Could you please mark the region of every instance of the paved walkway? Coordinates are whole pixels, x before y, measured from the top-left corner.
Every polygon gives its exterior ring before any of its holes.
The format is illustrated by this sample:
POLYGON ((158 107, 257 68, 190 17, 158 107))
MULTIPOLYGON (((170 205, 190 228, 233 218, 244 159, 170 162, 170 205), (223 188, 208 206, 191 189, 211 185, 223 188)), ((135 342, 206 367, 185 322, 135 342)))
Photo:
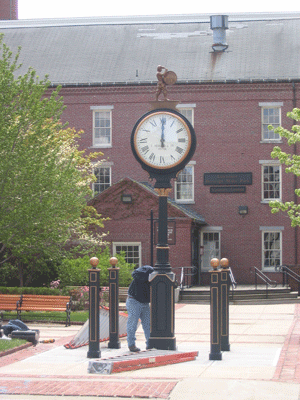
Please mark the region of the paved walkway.
MULTIPOLYGON (((0 358, 0 400, 22 400, 60 400, 63 395, 75 400, 90 400, 96 398, 108 399, 149 398, 179 400, 300 400, 300 304, 266 305, 230 305, 230 336, 231 352, 223 352, 221 361, 210 361, 210 305, 185 305, 177 304, 175 331, 178 351, 198 351, 199 355, 195 361, 106 375, 89 374, 86 369, 90 360, 87 357, 87 346, 69 351, 63 347, 80 328, 76 326, 66 327, 59 325, 27 325, 31 328, 40 330, 40 340, 54 338, 56 343, 42 344, 0 358)), ((106 342, 101 344, 101 357, 106 358, 127 353, 126 339, 121 339, 121 349, 108 349, 106 342)), ((141 327, 137 335, 137 345, 143 349, 145 345, 141 327)))

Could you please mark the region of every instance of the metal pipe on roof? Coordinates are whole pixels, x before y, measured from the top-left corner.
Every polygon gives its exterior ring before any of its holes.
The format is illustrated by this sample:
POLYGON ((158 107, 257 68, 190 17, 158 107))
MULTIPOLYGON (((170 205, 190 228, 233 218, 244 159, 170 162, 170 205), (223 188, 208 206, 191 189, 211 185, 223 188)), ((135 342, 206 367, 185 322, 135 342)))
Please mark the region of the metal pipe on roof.
POLYGON ((226 15, 212 15, 214 16, 210 16, 210 26, 213 31, 213 43, 212 47, 215 52, 224 51, 228 48, 228 46, 226 42, 226 31, 228 28, 228 16, 226 15))

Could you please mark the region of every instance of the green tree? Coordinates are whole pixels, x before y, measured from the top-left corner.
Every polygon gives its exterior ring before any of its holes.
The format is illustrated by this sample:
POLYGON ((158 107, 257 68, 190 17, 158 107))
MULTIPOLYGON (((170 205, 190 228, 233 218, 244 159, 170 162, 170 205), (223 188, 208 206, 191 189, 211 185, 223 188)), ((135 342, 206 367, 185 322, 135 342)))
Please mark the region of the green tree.
MULTIPOLYGON (((58 279, 59 277, 61 287, 70 286, 79 286, 88 285, 89 279, 88 269, 91 268, 90 261, 90 256, 86 255, 75 259, 64 259, 58 267, 58 279)), ((99 259, 99 263, 97 267, 100 271, 100 282, 101 286, 108 286, 109 282, 109 272, 108 270, 111 266, 109 261, 111 257, 109 248, 107 246, 104 250, 95 252, 93 255, 99 259)), ((116 254, 118 261, 117 266, 119 269, 119 285, 122 287, 128 287, 132 280, 131 274, 134 269, 134 264, 130 264, 126 262, 125 255, 124 253, 120 254, 116 254)))
POLYGON ((93 208, 85 206, 91 194, 90 185, 93 179, 92 161, 100 159, 101 153, 92 153, 88 155, 78 150, 77 139, 81 134, 61 124, 60 118, 64 108, 63 100, 59 95, 60 87, 51 90, 47 77, 41 80, 36 76, 36 72, 31 67, 25 75, 17 77, 20 48, 15 56, 4 43, 2 34, 0 38, 0 50, 2 54, 0 58, 0 236, 2 263, 8 261, 18 267, 21 286, 23 285, 24 267, 27 267, 27 277, 29 281, 35 271, 37 260, 41 258, 52 260, 60 257, 65 248, 75 243, 82 248, 102 244, 102 235, 95 233, 97 229, 90 233, 93 226, 103 228, 103 219, 93 208))
MULTIPOLYGON (((283 151, 279 146, 275 146, 271 154, 272 158, 277 158, 280 162, 282 164, 286 165, 285 172, 292 173, 297 176, 300 176, 300 156, 296 154, 290 154, 283 151)), ((272 209, 272 213, 277 213, 280 211, 286 212, 291 220, 291 226, 294 227, 300 225, 300 204, 293 201, 282 202, 277 200, 278 201, 271 201, 269 204, 272 209)), ((274 129, 275 133, 278 133, 282 137, 286 138, 289 146, 296 145, 300 140, 300 125, 293 125, 291 131, 288 130, 281 127, 274 129)), ((288 113, 287 116, 295 121, 300 121, 300 109, 294 107, 293 111, 288 113)), ((295 194, 300 198, 300 190, 299 188, 295 190, 295 194)), ((273 129, 272 125, 268 129, 273 129)))

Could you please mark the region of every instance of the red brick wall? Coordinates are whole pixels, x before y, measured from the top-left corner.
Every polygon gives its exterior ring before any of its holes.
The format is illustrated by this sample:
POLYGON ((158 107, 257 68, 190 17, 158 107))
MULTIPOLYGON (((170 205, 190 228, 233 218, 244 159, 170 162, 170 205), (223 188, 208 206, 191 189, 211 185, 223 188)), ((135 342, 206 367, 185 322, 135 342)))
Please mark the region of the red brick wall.
MULTIPOLYGON (((292 83, 250 83, 248 84, 225 84, 175 85, 170 88, 169 95, 170 99, 180 99, 180 103, 195 103, 194 125, 197 136, 197 148, 193 159, 195 163, 195 204, 190 206, 204 217, 209 226, 221 226, 221 256, 228 258, 238 282, 241 283, 253 280, 248 269, 253 265, 261 269, 262 255, 262 234, 259 226, 283 226, 283 263, 290 264, 300 263, 300 253, 295 260, 295 229, 290 227, 290 220, 283 214, 271 214, 269 204, 261 204, 261 169, 260 160, 272 160, 270 153, 275 145, 271 143, 261 143, 261 108, 258 102, 283 102, 282 113, 282 125, 290 130, 292 122, 285 114, 292 110, 294 102, 292 83), (209 186, 203 186, 203 174, 208 172, 252 172, 253 184, 246 187, 246 193, 234 194, 211 194, 209 186), (248 206, 249 214, 243 217, 238 214, 238 207, 242 205, 248 206)), ((137 119, 150 109, 148 102, 154 100, 154 86, 122 87, 63 88, 62 92, 67 108, 62 118, 77 129, 83 129, 85 132, 80 143, 80 147, 90 149, 92 145, 92 112, 89 106, 102 105, 113 105, 112 118, 112 148, 103 149, 104 157, 112 162, 112 180, 114 184, 126 176, 139 181, 147 180, 147 175, 133 157, 130 146, 130 137, 132 129, 137 119)), ((109 222, 110 237, 131 236, 137 224, 144 233, 142 237, 144 249, 149 236, 149 221, 144 222, 138 217, 129 221, 109 222)), ((170 262, 190 266, 190 246, 184 236, 191 229, 178 227, 177 244, 171 250, 170 262)), ((283 192, 283 201, 294 200, 294 175, 284 173, 284 166, 282 172, 283 192)), ((296 106, 300 107, 300 85, 296 83, 296 106)), ((140 213, 149 216, 150 206, 140 205, 140 213)), ((293 151, 285 143, 280 145, 285 151, 293 151)), ((147 263, 148 249, 143 256, 147 263)), ((297 239, 299 244, 299 232, 297 239)))
MULTIPOLYGON (((104 231, 109 232, 108 236, 105 238, 112 248, 112 242, 136 242, 141 243, 142 251, 142 265, 151 265, 151 252, 150 229, 151 231, 150 214, 152 209, 154 219, 158 219, 158 196, 141 187, 140 185, 128 179, 124 179, 95 198, 91 203, 97 210, 102 215, 111 219, 105 222, 105 227, 104 231), (122 193, 132 195, 132 204, 124 204, 121 200, 122 193)), ((190 238, 191 220, 178 210, 169 204, 168 207, 168 216, 171 218, 176 218, 176 246, 170 245, 169 256, 169 260, 172 268, 177 269, 183 266, 191 266, 191 242, 190 238)), ((156 249, 153 245, 154 265, 156 260, 156 249)))
POLYGON ((18 18, 18 0, 1 0, 0 3, 0 20, 17 20, 18 18))

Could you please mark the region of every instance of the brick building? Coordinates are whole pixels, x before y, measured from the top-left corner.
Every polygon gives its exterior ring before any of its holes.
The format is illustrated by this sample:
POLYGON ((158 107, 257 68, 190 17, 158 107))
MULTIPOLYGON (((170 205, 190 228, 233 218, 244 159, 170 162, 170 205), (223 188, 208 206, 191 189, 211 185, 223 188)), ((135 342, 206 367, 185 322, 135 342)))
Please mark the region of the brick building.
POLYGON ((53 86, 62 85, 62 95, 67 108, 63 115, 63 121, 68 121, 71 127, 85 130, 79 145, 89 151, 102 149, 106 161, 95 172, 98 179, 94 186, 95 196, 92 202, 103 215, 112 218, 106 225, 113 251, 124 249, 137 264, 151 264, 150 211, 157 217, 157 196, 151 189, 147 174, 134 159, 130 146, 131 131, 138 118, 149 110, 156 87, 156 66, 163 65, 177 73, 177 84, 168 88, 169 99, 178 101, 177 107, 193 124, 197 137, 197 148, 192 160, 179 175, 169 199, 169 215, 176 223, 176 245, 170 245, 170 261, 173 268, 194 265, 197 270, 196 281, 201 284, 206 283, 210 259, 215 256, 228 258, 237 281, 244 284, 253 280, 248 268, 255 266, 275 277, 275 265, 299 263, 299 229, 291 228, 289 218, 282 214, 271 214, 269 201, 274 199, 295 200, 294 189, 300 186, 298 180, 269 155, 276 144, 289 152, 297 154, 297 145, 291 148, 272 131, 267 130, 268 124, 282 125, 290 130, 293 123, 285 114, 300 105, 300 41, 299 37, 300 21, 298 13, 234 14, 210 19, 209 15, 189 15, 177 16, 89 18, 20 21, 0 21, 0 30, 4 35, 4 42, 13 50, 21 46, 22 73, 31 65, 41 77, 48 73, 53 86))
POLYGON ((0 9, 0 20, 17 20, 18 18, 18 0, 1 0, 0 9))

